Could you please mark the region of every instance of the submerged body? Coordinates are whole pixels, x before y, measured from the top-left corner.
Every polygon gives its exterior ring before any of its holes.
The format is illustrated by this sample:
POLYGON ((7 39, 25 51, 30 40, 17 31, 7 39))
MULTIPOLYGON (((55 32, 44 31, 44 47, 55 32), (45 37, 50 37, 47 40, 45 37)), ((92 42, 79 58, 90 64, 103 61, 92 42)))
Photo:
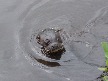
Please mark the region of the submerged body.
POLYGON ((64 47, 63 42, 60 35, 60 30, 57 30, 48 28, 46 29, 42 30, 44 31, 39 32, 39 33, 36 38, 37 39, 37 43, 41 45, 43 47, 41 49, 42 53, 46 55, 47 57, 58 60, 60 59, 62 54, 65 52, 65 48, 64 47))

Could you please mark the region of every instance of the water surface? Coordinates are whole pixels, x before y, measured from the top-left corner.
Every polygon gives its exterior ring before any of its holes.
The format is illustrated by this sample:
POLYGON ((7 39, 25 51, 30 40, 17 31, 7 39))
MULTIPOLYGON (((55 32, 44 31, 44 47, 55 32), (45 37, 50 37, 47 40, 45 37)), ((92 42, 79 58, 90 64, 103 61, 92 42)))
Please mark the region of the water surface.
POLYGON ((45 81, 49 80, 54 81, 69 81, 67 80, 74 81, 91 81, 97 78, 102 72, 100 72, 97 68, 105 64, 104 61, 103 51, 101 47, 100 46, 101 41, 107 41, 107 15, 108 7, 107 9, 108 1, 106 0, 102 0, 104 1, 98 0, 54 0, 30 0, 32 1, 26 0, 11 0, 5 1, 1 0, 0 3, 3 5, 0 5, 0 38, 1 36, 0 45, 1 45, 0 50, 0 80, 3 81, 45 81), (32 34, 46 27, 56 27, 60 28, 64 27, 64 28, 68 33, 71 37, 65 42, 68 47, 67 46, 68 53, 62 57, 60 61, 56 61, 62 66, 56 67, 49 67, 38 62, 32 59, 28 56, 28 54, 32 54, 36 55, 37 58, 40 58, 49 61, 54 61, 54 60, 46 58, 42 57, 44 56, 38 56, 40 55, 35 52, 31 51, 31 47, 29 47, 29 43, 28 40, 30 40, 32 34), (84 31, 87 32, 81 35, 80 31, 84 31), (68 43, 66 42, 69 41, 68 43), (70 60, 72 61, 67 61, 70 60))

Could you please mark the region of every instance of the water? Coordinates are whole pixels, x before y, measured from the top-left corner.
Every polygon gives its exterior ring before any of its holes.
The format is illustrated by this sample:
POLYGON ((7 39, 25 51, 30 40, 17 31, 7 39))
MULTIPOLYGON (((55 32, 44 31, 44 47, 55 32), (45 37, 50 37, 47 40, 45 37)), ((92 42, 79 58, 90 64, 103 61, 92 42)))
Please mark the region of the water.
POLYGON ((54 81, 69 81, 67 80, 74 81, 91 81, 97 78, 102 72, 98 70, 98 67, 103 66, 105 63, 103 52, 103 51, 100 44, 102 41, 107 41, 107 37, 108 32, 107 23, 108 7, 107 9, 108 1, 106 0, 102 0, 104 1, 98 0, 54 0, 30 0, 32 1, 26 0, 17 0, 5 1, 1 0, 0 3, 3 5, 0 5, 0 31, 1 29, 0 36, 1 38, 0 43, 1 47, 0 48, 0 80, 3 81, 45 81, 49 80, 54 81), (68 35, 64 34, 65 38, 64 44, 65 44, 67 52, 62 56, 61 60, 58 61, 47 58, 41 55, 41 54, 36 50, 40 48, 34 48, 33 44, 34 44, 33 40, 32 38, 32 43, 28 42, 31 40, 32 36, 42 29, 46 28, 48 27, 59 28, 63 28, 66 32, 68 35), (47 61, 56 62, 60 64, 62 66, 53 67, 49 67, 45 65, 40 63, 33 59, 31 59, 30 55, 34 55, 37 58, 42 59, 47 61))

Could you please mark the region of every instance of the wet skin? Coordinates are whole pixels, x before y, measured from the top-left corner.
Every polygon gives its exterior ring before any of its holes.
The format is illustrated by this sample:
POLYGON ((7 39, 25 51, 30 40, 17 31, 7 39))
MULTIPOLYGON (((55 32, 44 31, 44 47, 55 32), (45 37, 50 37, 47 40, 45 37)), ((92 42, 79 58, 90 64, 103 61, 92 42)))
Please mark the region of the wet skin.
POLYGON ((44 55, 52 59, 60 60, 61 56, 65 51, 65 50, 62 39, 61 38, 60 34, 60 30, 57 30, 48 28, 46 29, 42 30, 44 31, 39 32, 36 38, 37 43, 41 45, 42 46, 41 51, 44 55))

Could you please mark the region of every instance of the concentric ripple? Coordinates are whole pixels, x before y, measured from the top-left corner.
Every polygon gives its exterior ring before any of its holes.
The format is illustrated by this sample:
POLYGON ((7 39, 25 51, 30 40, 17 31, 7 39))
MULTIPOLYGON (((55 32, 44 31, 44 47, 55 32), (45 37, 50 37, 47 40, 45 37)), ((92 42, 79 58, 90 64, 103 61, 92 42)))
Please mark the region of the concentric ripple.
POLYGON ((35 26, 37 25, 33 26, 26 26, 26 24, 24 24, 24 26, 20 31, 20 42, 21 46, 25 51, 25 52, 36 59, 41 59, 46 61, 57 62, 61 62, 65 61, 65 62, 69 60, 76 59, 75 55, 74 54, 70 54, 71 51, 69 50, 70 48, 69 42, 71 42, 70 38, 72 37, 67 32, 71 31, 70 32, 70 34, 72 29, 70 24, 72 23, 68 21, 70 20, 66 19, 66 17, 64 16, 60 16, 62 17, 59 17, 49 22, 48 23, 41 26, 35 26), (36 37, 40 31, 44 30, 45 29, 47 28, 52 28, 57 30, 58 30, 58 29, 63 31, 60 33, 60 34, 63 41, 63 43, 66 49, 66 53, 64 54, 63 55, 60 60, 55 60, 47 57, 41 53, 41 46, 37 43, 36 38, 36 37), (65 29, 68 28, 68 30, 65 29))
MULTIPOLYGON (((92 80, 96 78, 96 76, 100 76, 98 75, 102 73, 97 68, 105 63, 104 57, 102 53, 103 53, 100 43, 100 39, 98 36, 94 35, 95 31, 93 34, 91 30, 89 33, 88 29, 90 29, 92 26, 89 25, 89 27, 87 28, 88 25, 87 24, 84 30, 77 27, 72 26, 72 22, 67 15, 60 15, 62 16, 55 14, 57 15, 51 16, 52 15, 47 16, 42 14, 35 15, 36 12, 34 10, 34 13, 29 14, 25 19, 23 25, 23 26, 19 32, 19 38, 21 49, 23 49, 24 53, 24 56, 30 60, 31 60, 32 64, 36 66, 40 66, 45 69, 44 70, 44 71, 48 70, 48 72, 50 72, 58 76, 67 79, 65 80, 83 81, 92 80), (66 51, 59 60, 52 59, 45 56, 41 51, 41 47, 36 41, 36 37, 40 31, 41 31, 48 28, 52 28, 56 30, 62 30, 61 34, 60 32, 61 39, 62 37, 64 48, 65 46, 66 51), (54 68, 51 68, 52 67, 54 68), (85 78, 82 78, 83 77, 85 78)), ((88 22, 88 24, 91 24, 91 22, 88 22)))

